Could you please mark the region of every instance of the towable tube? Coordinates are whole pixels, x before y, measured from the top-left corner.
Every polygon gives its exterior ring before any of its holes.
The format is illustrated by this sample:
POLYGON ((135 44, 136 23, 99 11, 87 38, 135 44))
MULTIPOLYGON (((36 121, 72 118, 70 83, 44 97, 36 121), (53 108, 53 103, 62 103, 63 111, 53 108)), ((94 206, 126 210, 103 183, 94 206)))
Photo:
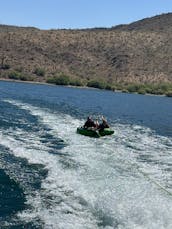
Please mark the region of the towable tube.
POLYGON ((89 129, 81 127, 78 127, 77 129, 77 133, 81 134, 82 135, 93 137, 98 137, 96 138, 107 135, 111 135, 115 132, 109 128, 105 128, 104 130, 99 130, 89 129))

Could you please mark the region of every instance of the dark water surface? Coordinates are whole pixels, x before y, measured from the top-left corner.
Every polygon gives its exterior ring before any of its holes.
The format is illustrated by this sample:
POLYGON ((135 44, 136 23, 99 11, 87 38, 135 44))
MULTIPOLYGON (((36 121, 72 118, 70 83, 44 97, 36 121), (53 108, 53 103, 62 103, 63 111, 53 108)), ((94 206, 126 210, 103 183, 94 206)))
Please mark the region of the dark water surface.
POLYGON ((156 228, 172 228, 172 103, 172 99, 166 97, 116 93, 108 91, 88 89, 81 89, 44 85, 9 82, 0 81, 0 228, 85 228, 95 229, 100 228, 156 228), (76 127, 82 125, 88 114, 95 117, 106 116, 115 131, 114 135, 98 139, 94 139, 76 134, 76 127))

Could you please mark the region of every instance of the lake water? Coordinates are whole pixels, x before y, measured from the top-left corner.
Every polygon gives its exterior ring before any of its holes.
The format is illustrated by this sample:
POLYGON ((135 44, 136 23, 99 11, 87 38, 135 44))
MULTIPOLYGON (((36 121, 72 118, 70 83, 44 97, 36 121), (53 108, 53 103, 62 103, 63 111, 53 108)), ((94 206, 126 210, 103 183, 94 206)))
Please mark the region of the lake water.
POLYGON ((88 89, 81 89, 44 85, 9 82, 0 81, 0 228, 38 228, 71 229, 110 229, 114 228, 121 229, 172 229, 172 99, 166 97, 116 93, 108 91, 88 89), (115 131, 114 135, 95 139, 76 134, 76 128, 82 125, 89 114, 95 117, 105 116, 115 131))

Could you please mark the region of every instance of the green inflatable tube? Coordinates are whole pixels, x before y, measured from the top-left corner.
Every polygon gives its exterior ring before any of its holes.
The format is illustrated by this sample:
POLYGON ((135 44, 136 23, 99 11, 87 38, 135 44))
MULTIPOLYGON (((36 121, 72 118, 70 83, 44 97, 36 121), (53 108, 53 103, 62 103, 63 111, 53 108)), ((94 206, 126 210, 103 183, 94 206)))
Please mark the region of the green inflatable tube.
POLYGON ((111 135, 115 132, 111 129, 109 128, 102 129, 104 130, 99 130, 89 129, 81 127, 78 127, 77 129, 77 133, 83 135, 92 137, 96 137, 96 138, 107 135, 111 135))

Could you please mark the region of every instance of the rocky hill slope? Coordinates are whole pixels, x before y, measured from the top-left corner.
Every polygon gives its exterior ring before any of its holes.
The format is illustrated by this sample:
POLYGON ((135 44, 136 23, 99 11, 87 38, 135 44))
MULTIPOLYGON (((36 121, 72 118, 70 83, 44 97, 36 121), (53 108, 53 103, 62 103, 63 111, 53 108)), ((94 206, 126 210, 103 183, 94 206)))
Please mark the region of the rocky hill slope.
POLYGON ((0 78, 19 78, 24 80, 45 81, 50 78, 57 77, 62 74, 72 79, 80 80, 84 84, 91 80, 103 81, 111 85, 118 83, 128 84, 129 83, 157 83, 168 82, 172 83, 172 13, 168 13, 145 19, 126 25, 121 25, 109 28, 99 28, 75 30, 68 30, 64 29, 58 30, 40 30, 36 28, 28 27, 21 27, 0 25, 0 78))

